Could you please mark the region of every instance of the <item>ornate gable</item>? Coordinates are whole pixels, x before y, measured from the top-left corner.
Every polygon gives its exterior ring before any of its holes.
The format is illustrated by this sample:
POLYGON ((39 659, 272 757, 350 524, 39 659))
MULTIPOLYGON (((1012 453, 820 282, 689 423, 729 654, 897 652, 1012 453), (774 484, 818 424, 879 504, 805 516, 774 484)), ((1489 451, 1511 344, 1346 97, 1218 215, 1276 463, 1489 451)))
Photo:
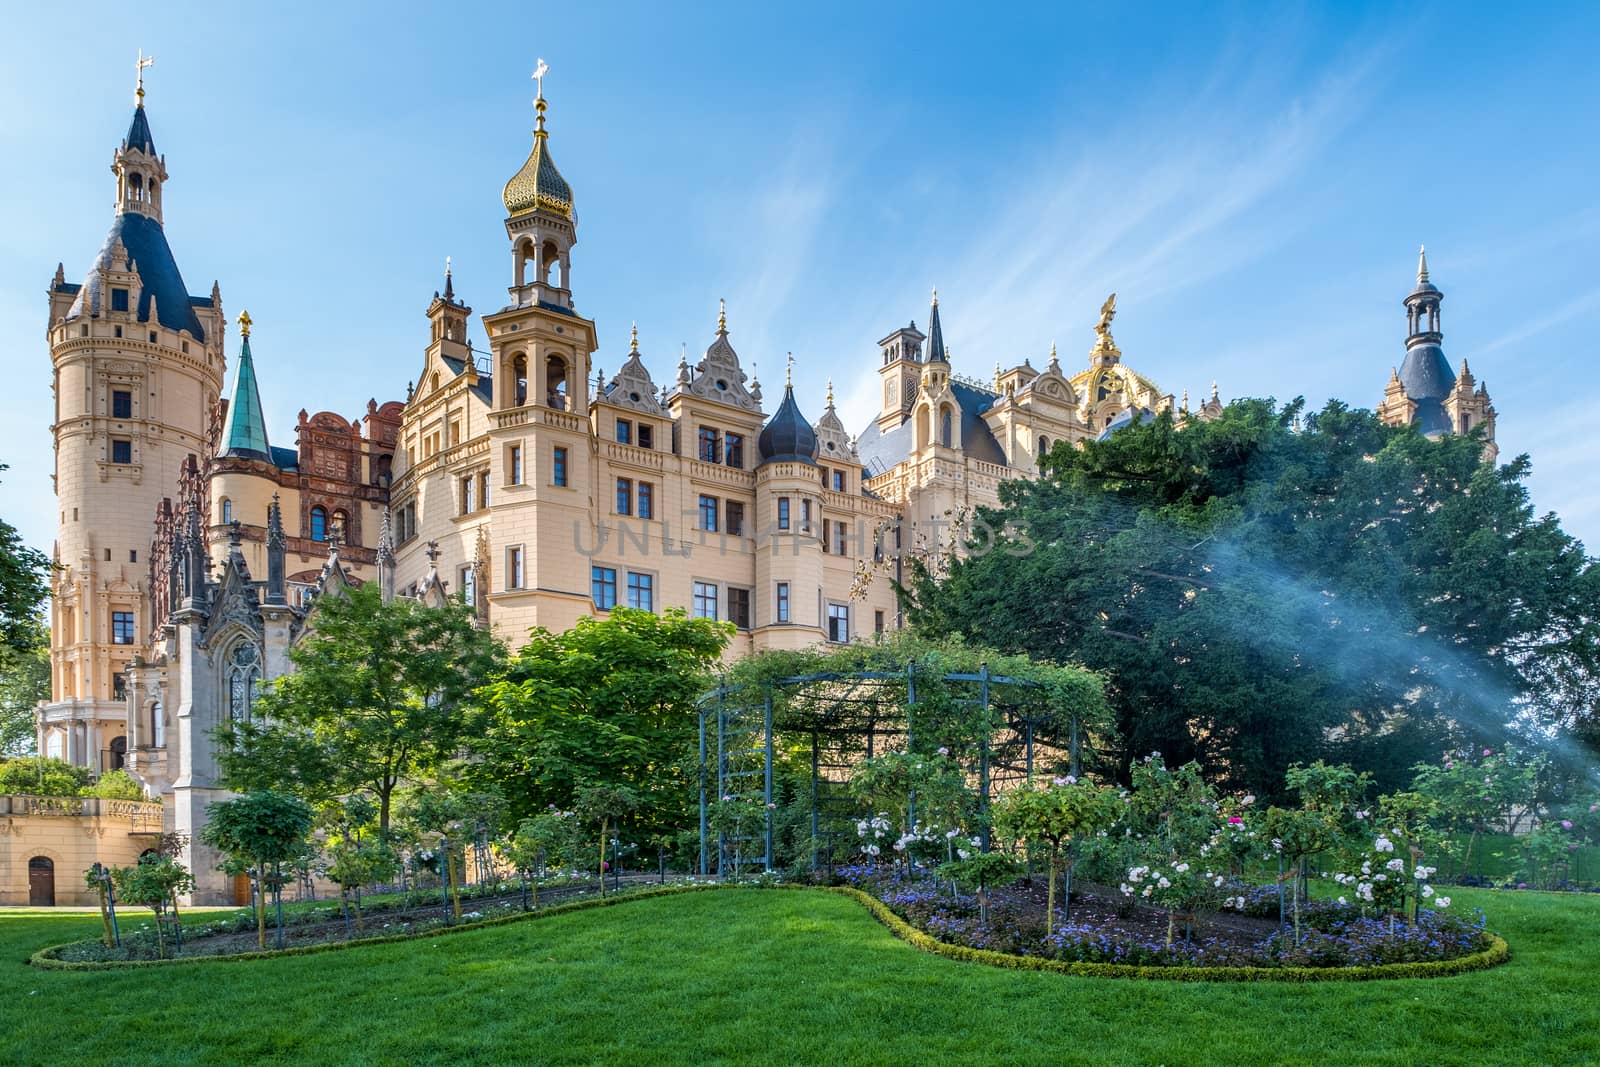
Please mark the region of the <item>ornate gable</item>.
POLYGON ((664 414, 658 399, 658 390, 637 349, 637 328, 633 332, 630 353, 624 364, 603 391, 603 399, 611 404, 659 417, 664 414))
POLYGON ((717 335, 690 376, 685 365, 680 363, 678 392, 686 391, 694 395, 757 413, 761 411, 759 395, 746 388, 744 384, 747 378, 741 367, 738 356, 728 340, 725 316, 719 316, 717 335))

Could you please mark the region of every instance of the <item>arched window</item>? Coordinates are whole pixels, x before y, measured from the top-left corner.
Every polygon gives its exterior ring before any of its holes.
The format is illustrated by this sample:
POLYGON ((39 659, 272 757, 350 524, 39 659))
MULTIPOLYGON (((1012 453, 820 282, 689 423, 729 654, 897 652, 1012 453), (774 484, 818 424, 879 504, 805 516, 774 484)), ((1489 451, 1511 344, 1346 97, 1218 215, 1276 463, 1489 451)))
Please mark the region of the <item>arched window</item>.
POLYGON ((249 721, 260 676, 259 652, 253 643, 246 641, 236 646, 229 657, 227 666, 228 700, 229 721, 236 723, 249 721))
POLYGON ((564 410, 567 408, 567 365, 565 360, 559 356, 549 356, 546 362, 547 405, 552 408, 564 410))
POLYGON ((953 437, 953 425, 952 412, 947 408, 942 413, 941 418, 940 441, 944 447, 952 447, 953 437))
POLYGON ((165 747, 165 733, 164 710, 162 703, 159 699, 152 702, 150 707, 151 727, 151 742, 154 747, 159 748, 165 747))
POLYGON ((121 769, 125 766, 126 760, 127 742, 125 736, 116 736, 109 743, 109 769, 114 770, 121 769))
POLYGON ((547 241, 542 248, 539 278, 539 282, 546 285, 550 284, 551 271, 555 268, 560 254, 554 242, 547 241))
POLYGON ((1047 454, 1050 447, 1048 436, 1040 435, 1037 444, 1037 458, 1041 461, 1047 454))
POLYGON ((512 361, 512 406, 524 406, 527 402, 528 370, 526 356, 519 354, 512 361))
POLYGON ((327 511, 320 506, 314 506, 310 512, 310 536, 315 541, 327 541, 327 511))
POLYGON ((333 520, 332 531, 336 533, 343 543, 350 543, 350 526, 348 514, 342 510, 336 510, 333 514, 333 520))
POLYGON ((224 525, 233 522, 233 509, 231 499, 224 497, 221 501, 221 520, 224 525))
POLYGON ((131 199, 135 201, 139 201, 143 200, 143 182, 142 177, 137 171, 130 175, 131 199))

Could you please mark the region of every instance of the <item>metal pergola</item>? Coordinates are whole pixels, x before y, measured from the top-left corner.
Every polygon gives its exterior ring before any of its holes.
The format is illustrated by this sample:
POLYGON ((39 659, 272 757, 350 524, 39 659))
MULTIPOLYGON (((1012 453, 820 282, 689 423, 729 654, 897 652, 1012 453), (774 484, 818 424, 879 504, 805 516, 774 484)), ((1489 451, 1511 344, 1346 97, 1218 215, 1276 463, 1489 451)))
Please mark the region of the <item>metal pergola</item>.
MULTIPOLYGON (((967 775, 983 817, 996 793, 1033 775, 1036 763, 1081 772, 1082 724, 1079 709, 1051 707, 1049 688, 1035 681, 990 673, 986 662, 975 672, 939 671, 912 661, 903 669, 810 673, 753 684, 723 684, 699 699, 699 873, 721 877, 733 857, 767 871, 774 869, 774 765, 780 751, 810 757, 810 868, 834 865, 839 839, 852 837, 856 806, 847 793, 851 770, 859 761, 888 752, 911 751, 920 731, 924 742, 949 744, 967 775), (714 797, 762 803, 765 815, 763 832, 740 837, 710 830, 710 806, 714 797), (937 687, 946 708, 982 708, 975 737, 945 736, 953 724, 928 711, 937 687)), ((982 849, 990 846, 986 816, 980 820, 982 849)))

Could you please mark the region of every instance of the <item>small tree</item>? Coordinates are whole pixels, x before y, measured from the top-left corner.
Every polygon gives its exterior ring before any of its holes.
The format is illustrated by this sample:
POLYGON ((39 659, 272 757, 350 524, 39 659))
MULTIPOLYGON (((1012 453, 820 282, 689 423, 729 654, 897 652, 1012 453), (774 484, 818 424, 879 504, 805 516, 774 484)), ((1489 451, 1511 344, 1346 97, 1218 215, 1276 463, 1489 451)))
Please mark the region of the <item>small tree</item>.
POLYGON ((939 867, 939 873, 957 883, 974 887, 979 909, 980 924, 988 924, 988 888, 1011 881, 1017 876, 1018 862, 1011 856, 997 852, 979 853, 970 855, 963 859, 945 863, 939 867))
POLYGON ((110 948, 116 943, 105 877, 107 869, 97 862, 84 871, 84 879, 87 886, 96 892, 103 923, 105 944, 110 948))
POLYGON ((84 788, 81 793, 82 796, 117 800, 142 801, 146 799, 143 787, 125 770, 119 768, 101 775, 95 783, 84 788))
POLYGON ((639 796, 631 789, 623 786, 589 785, 579 789, 575 799, 575 809, 584 820, 599 827, 600 861, 598 869, 600 880, 601 896, 605 895, 606 848, 611 828, 620 824, 621 819, 638 808, 640 803, 639 796))
MULTIPOLYGON (((202 841, 224 853, 236 864, 252 864, 257 872, 257 907, 258 947, 265 948, 265 891, 269 865, 293 859, 299 852, 312 825, 313 812, 302 800, 286 794, 263 790, 209 805, 207 811, 208 820, 200 835, 202 841)), ((281 916, 278 934, 281 942, 281 916)))
POLYGON ((165 958, 165 941, 161 918, 164 911, 170 907, 174 925, 181 931, 177 896, 193 889, 194 882, 191 874, 181 863, 169 856, 151 854, 143 856, 134 866, 114 869, 112 875, 114 885, 123 900, 131 904, 148 907, 155 913, 158 945, 158 957, 165 958))
POLYGON ((548 862, 551 857, 572 853, 571 860, 577 860, 575 834, 578 820, 573 813, 552 808, 540 815, 522 820, 503 849, 507 858, 520 873, 526 884, 531 884, 533 907, 538 905, 539 868, 548 862))
POLYGON ((340 886, 342 907, 349 907, 353 902, 356 931, 362 931, 363 925, 359 887, 387 879, 398 869, 398 858, 385 839, 349 837, 336 840, 329 846, 323 871, 328 878, 340 886), (352 900, 352 889, 357 890, 352 900))
POLYGON ((1067 877, 1063 914, 1070 914, 1071 843, 1113 824, 1120 813, 1121 803, 1114 790, 1067 776, 1047 780, 1042 784, 1029 783, 1005 793, 994 805, 995 826, 1007 837, 1027 843, 1030 850, 1043 852, 1048 860, 1049 870, 1046 924, 1047 932, 1054 932, 1054 911, 1057 872, 1065 870, 1067 877))

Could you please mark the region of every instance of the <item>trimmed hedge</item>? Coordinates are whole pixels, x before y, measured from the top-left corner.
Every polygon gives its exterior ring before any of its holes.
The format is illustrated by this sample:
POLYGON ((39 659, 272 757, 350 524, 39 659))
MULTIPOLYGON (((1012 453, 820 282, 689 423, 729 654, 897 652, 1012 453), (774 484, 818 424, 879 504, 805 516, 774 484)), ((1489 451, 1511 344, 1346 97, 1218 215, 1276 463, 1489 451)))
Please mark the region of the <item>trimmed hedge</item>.
POLYGON ((1349 967, 1312 968, 1304 967, 1201 967, 1147 966, 1071 961, 1023 956, 945 943, 908 923, 877 898, 852 887, 826 887, 830 891, 858 901, 897 937, 921 950, 960 961, 980 963, 1009 969, 1043 971, 1090 977, 1199 982, 1318 982, 1443 977, 1492 968, 1510 959, 1506 940, 1491 934, 1488 948, 1449 960, 1349 967))
MULTIPOLYGON (((823 891, 850 898, 861 904, 894 935, 917 949, 958 961, 978 963, 1009 969, 1049 972, 1085 977, 1198 982, 1293 982, 1348 981, 1443 977, 1489 969, 1509 961, 1508 942, 1491 933, 1488 948, 1449 960, 1338 968, 1272 967, 1195 967, 1145 966, 1069 961, 1015 955, 945 943, 906 922, 873 896, 852 887, 818 887, 823 891)), ((140 961, 66 961, 55 957, 67 944, 38 950, 27 963, 46 970, 84 971, 259 960, 341 950, 347 948, 417 940, 623 903, 691 892, 736 888, 764 888, 701 883, 658 887, 605 897, 595 897, 520 913, 409 934, 386 935, 273 950, 140 961)), ((799 885, 778 885, 769 888, 809 889, 799 885)))
POLYGON ((47 947, 34 953, 26 962, 42 969, 68 971, 110 970, 219 962, 247 961, 305 955, 356 947, 402 942, 486 928, 548 916, 607 906, 628 901, 723 887, 712 883, 672 885, 585 899, 503 916, 439 927, 416 933, 391 934, 298 946, 282 949, 257 950, 228 954, 193 956, 151 960, 65 961, 56 956, 71 943, 47 947))

